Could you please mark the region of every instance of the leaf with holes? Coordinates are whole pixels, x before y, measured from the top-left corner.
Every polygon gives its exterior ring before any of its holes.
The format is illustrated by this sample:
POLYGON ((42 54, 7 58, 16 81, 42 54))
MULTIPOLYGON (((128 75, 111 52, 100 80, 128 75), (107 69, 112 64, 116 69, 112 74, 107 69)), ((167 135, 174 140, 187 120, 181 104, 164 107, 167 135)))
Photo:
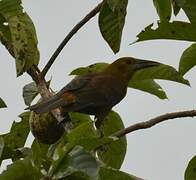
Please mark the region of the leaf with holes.
POLYGON ((1 25, 0 26, 2 30, 0 30, 0 37, 2 43, 3 43, 10 53, 16 60, 16 66, 17 74, 18 76, 22 74, 24 72, 30 69, 33 65, 37 65, 39 61, 39 52, 37 46, 37 39, 36 35, 35 28, 32 21, 26 12, 25 14, 21 5, 21 1, 17 0, 2 0, 0 3, 0 21, 1 25), (2 27, 5 26, 7 27, 2 27))
POLYGON ((26 112, 18 116, 22 119, 21 120, 20 122, 16 122, 14 121, 11 128, 10 132, 6 134, 1 135, 0 138, 1 136, 4 140, 4 147, 0 161, 11 158, 17 159, 19 154, 20 157, 21 153, 17 153, 19 152, 18 149, 23 147, 25 143, 28 136, 30 130, 29 127, 29 118, 30 112, 26 112))
POLYGON ((123 28, 125 23, 126 11, 128 0, 123 0, 119 1, 109 0, 110 1, 106 1, 102 6, 99 16, 99 26, 101 33, 103 37, 109 45, 115 54, 116 53, 119 51, 121 42, 123 28))
POLYGON ((167 22, 168 23, 158 23, 158 28, 154 29, 152 29, 153 24, 151 24, 144 29, 144 31, 140 32, 137 36, 138 38, 136 42, 147 41, 147 40, 166 39, 180 40, 189 41, 196 41, 196 32, 195 34, 196 25, 194 24, 189 23, 185 22, 175 21, 171 23, 167 22))
POLYGON ((0 174, 0 180, 26 180, 24 179, 32 180, 36 180, 40 179, 42 175, 40 171, 35 167, 33 165, 30 159, 26 158, 25 159, 16 161, 10 165, 8 165, 7 169, 0 174))

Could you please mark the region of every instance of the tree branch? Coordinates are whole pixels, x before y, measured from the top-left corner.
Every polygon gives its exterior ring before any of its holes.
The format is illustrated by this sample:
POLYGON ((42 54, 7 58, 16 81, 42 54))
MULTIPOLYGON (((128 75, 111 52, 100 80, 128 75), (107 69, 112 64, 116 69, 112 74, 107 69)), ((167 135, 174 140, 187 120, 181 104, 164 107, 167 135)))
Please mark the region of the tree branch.
POLYGON ((42 75, 43 77, 47 74, 48 70, 49 70, 56 59, 57 57, 65 46, 77 31, 84 25, 100 11, 102 4, 106 1, 104 0, 99 4, 92 10, 77 24, 73 27, 73 28, 64 39, 58 47, 47 63, 42 71, 42 75))
POLYGON ((135 124, 121 130, 111 135, 114 136, 119 137, 119 138, 127 134, 137 130, 145 129, 150 128, 155 125, 164 121, 165 121, 178 118, 187 117, 192 117, 196 116, 196 110, 188 110, 190 111, 185 111, 169 113, 158 116, 147 121, 142 122, 138 123, 135 124))

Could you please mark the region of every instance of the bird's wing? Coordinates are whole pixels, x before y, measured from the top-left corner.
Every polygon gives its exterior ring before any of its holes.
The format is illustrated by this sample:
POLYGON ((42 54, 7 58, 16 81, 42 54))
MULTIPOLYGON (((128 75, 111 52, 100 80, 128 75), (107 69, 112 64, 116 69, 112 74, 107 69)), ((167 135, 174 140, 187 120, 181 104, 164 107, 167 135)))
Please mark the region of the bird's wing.
POLYGON ((80 89, 81 89, 86 86, 94 75, 92 74, 90 75, 80 76, 75 78, 69 83, 61 90, 55 95, 46 100, 29 107, 29 109, 36 112, 37 113, 44 113, 56 108, 61 107, 59 106, 64 106, 72 104, 76 102, 76 96, 74 93, 80 89))
MULTIPOLYGON (((110 78, 107 78, 107 76, 100 74, 98 74, 91 77, 91 78, 87 80, 87 83, 81 84, 80 83, 80 88, 72 90, 73 93, 76 98, 74 99, 74 103, 73 103, 70 105, 63 105, 63 109, 65 112, 76 111, 84 112, 92 114, 96 114, 93 112, 98 110, 96 109, 102 108, 107 106, 110 110, 112 104, 110 96, 111 96, 111 91, 113 91, 111 87, 108 86, 108 81, 110 81, 110 78)), ((65 90, 65 93, 61 93, 64 94, 67 98, 66 92, 65 90)), ((75 80, 73 83, 77 83, 75 80)), ((74 84, 70 84, 71 86, 74 84)))

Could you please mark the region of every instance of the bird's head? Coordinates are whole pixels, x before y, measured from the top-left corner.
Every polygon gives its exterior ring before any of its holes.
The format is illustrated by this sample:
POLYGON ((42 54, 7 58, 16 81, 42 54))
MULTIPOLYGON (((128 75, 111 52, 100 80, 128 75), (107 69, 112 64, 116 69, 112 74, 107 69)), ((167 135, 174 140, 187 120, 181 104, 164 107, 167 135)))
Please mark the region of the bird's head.
POLYGON ((155 66, 159 66, 160 64, 160 63, 152 61, 138 59, 131 57, 123 57, 118 59, 109 65, 105 70, 105 71, 114 75, 120 77, 125 80, 129 81, 136 71, 146 68, 155 66))

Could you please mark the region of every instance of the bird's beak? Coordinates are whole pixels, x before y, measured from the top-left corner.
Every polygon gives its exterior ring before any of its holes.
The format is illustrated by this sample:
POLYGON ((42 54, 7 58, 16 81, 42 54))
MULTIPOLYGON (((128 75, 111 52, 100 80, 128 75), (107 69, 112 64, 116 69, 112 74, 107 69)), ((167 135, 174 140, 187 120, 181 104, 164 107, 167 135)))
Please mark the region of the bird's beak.
POLYGON ((136 61, 134 65, 134 70, 138 70, 150 67, 158 66, 162 64, 154 61, 142 60, 136 59, 136 61))

